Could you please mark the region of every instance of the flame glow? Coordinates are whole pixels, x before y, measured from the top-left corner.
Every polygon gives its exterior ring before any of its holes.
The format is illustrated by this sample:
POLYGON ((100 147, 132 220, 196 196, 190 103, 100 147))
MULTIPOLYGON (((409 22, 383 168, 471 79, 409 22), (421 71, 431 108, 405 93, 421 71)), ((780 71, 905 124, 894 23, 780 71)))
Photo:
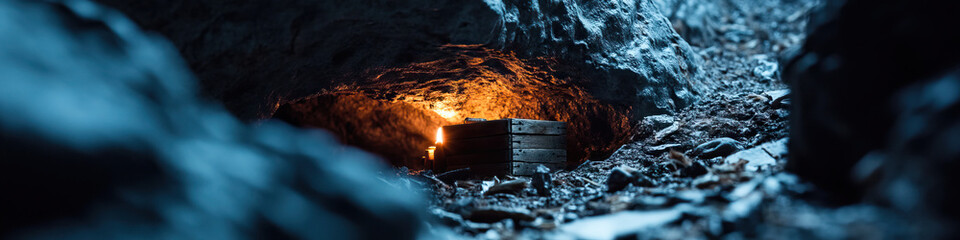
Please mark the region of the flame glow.
POLYGON ((443 138, 442 127, 439 127, 436 134, 436 143, 438 144, 443 143, 443 138))
POLYGON ((434 146, 430 146, 427 150, 427 155, 428 160, 432 160, 431 161, 435 160, 435 153, 436 147, 434 146))
POLYGON ((441 117, 449 119, 454 117, 455 115, 456 117, 456 112, 449 110, 434 109, 433 111, 439 114, 441 117))

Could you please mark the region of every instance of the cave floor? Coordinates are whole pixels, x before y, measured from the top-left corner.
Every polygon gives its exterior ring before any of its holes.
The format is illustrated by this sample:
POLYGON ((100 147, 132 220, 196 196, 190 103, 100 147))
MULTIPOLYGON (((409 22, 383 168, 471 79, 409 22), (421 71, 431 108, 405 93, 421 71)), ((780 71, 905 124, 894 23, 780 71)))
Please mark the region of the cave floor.
POLYGON ((818 193, 813 187, 784 170, 787 154, 787 126, 789 95, 785 85, 754 71, 768 63, 753 57, 730 58, 726 61, 716 61, 714 75, 723 77, 732 86, 708 95, 698 103, 677 113, 648 117, 639 124, 635 138, 605 160, 584 162, 574 169, 550 173, 549 194, 537 194, 538 176, 456 180, 456 174, 415 173, 433 195, 429 210, 435 219, 431 226, 433 233, 455 237, 490 239, 629 239, 788 238, 805 239, 868 237, 896 221, 876 222, 888 213, 878 207, 861 205, 838 208, 820 204, 818 193))
POLYGON ((634 138, 603 161, 586 161, 575 168, 548 174, 551 181, 540 181, 546 176, 465 179, 425 172, 413 174, 432 194, 429 210, 435 220, 429 224, 433 233, 453 237, 492 239, 608 239, 617 238, 636 239, 773 238, 867 238, 899 223, 884 216, 888 213, 878 207, 863 205, 836 207, 821 205, 818 191, 784 170, 787 156, 787 122, 789 115, 790 97, 787 85, 780 80, 781 63, 804 39, 805 21, 797 21, 797 16, 810 11, 812 4, 776 6, 769 3, 741 11, 749 14, 732 15, 750 19, 726 19, 721 25, 728 31, 710 41, 690 42, 702 58, 702 63, 711 91, 703 93, 700 101, 675 113, 648 117, 639 123, 634 138), (549 194, 537 194, 542 185, 549 185, 549 194), (751 15, 774 8, 779 10, 768 14, 751 15))

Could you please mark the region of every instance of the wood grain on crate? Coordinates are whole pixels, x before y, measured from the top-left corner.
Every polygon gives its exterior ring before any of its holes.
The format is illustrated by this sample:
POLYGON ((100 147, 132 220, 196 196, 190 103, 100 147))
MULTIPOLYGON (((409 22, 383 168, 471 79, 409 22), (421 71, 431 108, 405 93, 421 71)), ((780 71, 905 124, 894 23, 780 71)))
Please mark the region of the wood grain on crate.
POLYGON ((456 155, 450 155, 446 157, 448 164, 487 163, 516 162, 532 162, 555 163, 562 163, 566 161, 566 149, 505 149, 503 150, 498 150, 456 155))
POLYGON ((483 152, 487 152, 493 150, 516 149, 566 149, 566 141, 565 136, 561 135, 497 135, 484 137, 449 140, 445 140, 444 150, 446 155, 456 155, 483 152))
POLYGON ((456 125, 444 126, 443 129, 445 140, 463 139, 508 134, 522 134, 545 135, 560 135, 564 134, 566 129, 564 122, 538 120, 518 119, 501 119, 496 120, 456 125))

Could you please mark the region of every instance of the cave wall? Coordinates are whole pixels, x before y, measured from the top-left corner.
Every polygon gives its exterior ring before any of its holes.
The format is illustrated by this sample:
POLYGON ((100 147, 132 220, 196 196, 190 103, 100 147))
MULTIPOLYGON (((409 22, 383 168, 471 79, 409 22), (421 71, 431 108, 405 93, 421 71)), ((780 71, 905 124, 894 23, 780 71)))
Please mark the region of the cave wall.
MULTIPOLYGON (((619 2, 570 0, 563 1, 499 0, 444 1, 434 0, 400 1, 374 1, 260 0, 232 1, 214 0, 138 1, 98 0, 124 12, 147 29, 157 31, 171 39, 200 78, 204 93, 224 103, 227 109, 242 119, 252 120, 270 118, 282 105, 301 106, 302 101, 324 95, 358 94, 384 102, 377 111, 389 111, 402 102, 424 110, 435 110, 438 100, 459 117, 515 117, 570 121, 577 134, 573 140, 579 160, 606 155, 629 138, 630 131, 615 134, 646 115, 670 112, 695 102, 697 93, 711 88, 710 81, 704 80, 699 67, 699 57, 675 31, 651 0, 619 2), (548 57, 554 62, 532 62, 524 64, 552 76, 528 81, 522 79, 525 73, 502 73, 495 69, 490 71, 503 79, 482 78, 504 86, 520 85, 516 88, 488 88, 482 85, 459 86, 481 78, 470 75, 445 76, 449 69, 464 64, 442 64, 420 69, 420 76, 407 71, 425 63, 457 60, 457 54, 450 54, 447 45, 481 48, 511 55, 518 61, 532 61, 548 57), (498 104, 451 100, 453 93, 483 95, 502 93, 496 100, 498 104), (549 73, 551 67, 573 69, 574 74, 549 73), (443 82, 446 88, 408 82, 443 82), (523 89, 534 87, 544 87, 543 91, 535 93, 523 89), (420 97, 405 99, 385 97, 391 95, 420 97), (551 95, 544 92, 565 93, 551 95)), ((293 124, 328 128, 343 139, 355 143, 381 141, 374 139, 356 139, 385 135, 346 131, 347 121, 371 121, 356 112, 292 106, 300 117, 287 117, 293 124), (310 114, 349 114, 349 117, 311 117, 310 114), (337 123, 325 121, 339 119, 337 123)), ((388 127, 389 123, 376 124, 383 131, 397 131, 410 134, 398 137, 393 141, 432 139, 432 134, 423 135, 444 122, 432 122, 422 129, 418 119, 405 120, 406 113, 397 113, 393 122, 409 122, 410 127, 388 127)), ((376 144, 359 144, 364 148, 394 159, 401 159, 423 148, 403 147, 404 156, 397 156, 395 150, 383 150, 376 144)))
POLYGON ((98 0, 104 4, 118 8, 147 29, 157 31, 171 39, 200 78, 206 92, 226 105, 228 109, 244 119, 268 118, 280 103, 309 96, 321 90, 360 79, 355 74, 372 68, 401 66, 419 60, 444 44, 483 44, 493 49, 513 51, 524 57, 553 56, 584 68, 589 77, 576 82, 600 99, 634 106, 639 114, 670 111, 695 101, 695 92, 706 87, 699 84, 698 59, 649 0, 624 2, 586 1, 446 1, 430 0, 408 1, 377 1, 257 0, 235 1, 214 0, 138 1, 98 0))

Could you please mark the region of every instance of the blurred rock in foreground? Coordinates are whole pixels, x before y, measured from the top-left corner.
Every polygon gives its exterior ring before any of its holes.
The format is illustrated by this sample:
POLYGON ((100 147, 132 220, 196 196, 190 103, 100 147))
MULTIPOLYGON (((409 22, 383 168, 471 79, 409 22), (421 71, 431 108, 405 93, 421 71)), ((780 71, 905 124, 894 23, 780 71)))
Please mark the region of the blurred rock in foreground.
POLYGON ((270 121, 254 127, 241 123, 224 110, 198 98, 194 78, 171 44, 159 36, 141 32, 137 26, 119 13, 85 1, 0 1, 0 90, 0 193, 0 238, 83 239, 235 239, 256 238, 359 239, 415 238, 421 228, 420 197, 388 184, 392 178, 376 172, 384 170, 371 155, 340 145, 325 133, 298 129, 270 121))
POLYGON ((957 124, 960 120, 960 89, 956 71, 960 64, 960 34, 941 27, 943 23, 954 22, 960 3, 949 1, 908 2, 904 1, 848 1, 842 4, 830 3, 826 12, 812 18, 811 26, 817 27, 810 34, 802 52, 789 65, 785 79, 791 83, 795 102, 792 117, 789 169, 827 191, 836 203, 849 203, 864 199, 888 205, 916 219, 917 225, 932 235, 940 234, 938 223, 956 222, 959 211, 955 190, 960 134, 957 124))

